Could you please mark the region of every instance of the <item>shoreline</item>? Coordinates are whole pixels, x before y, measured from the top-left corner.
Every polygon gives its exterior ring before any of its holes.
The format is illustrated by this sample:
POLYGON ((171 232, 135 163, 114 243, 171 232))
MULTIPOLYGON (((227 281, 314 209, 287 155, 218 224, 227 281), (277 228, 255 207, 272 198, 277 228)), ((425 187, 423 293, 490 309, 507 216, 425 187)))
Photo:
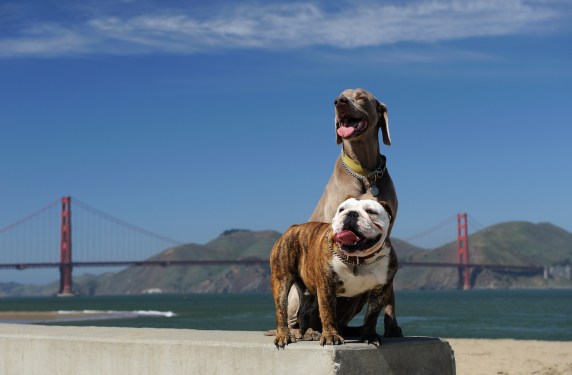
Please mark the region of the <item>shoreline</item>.
POLYGON ((0 312, 0 324, 4 323, 15 324, 51 323, 89 320, 112 319, 116 317, 110 317, 109 314, 103 311, 101 312, 65 311, 67 312, 49 311, 7 311, 3 312, 0 312))
POLYGON ((109 320, 114 319, 132 319, 144 316, 158 316, 168 318, 176 316, 176 314, 170 311, 137 310, 131 311, 117 311, 111 310, 107 311, 101 310, 62 310, 58 311, 4 311, 0 312, 0 324, 4 323, 33 324, 84 321, 109 320))

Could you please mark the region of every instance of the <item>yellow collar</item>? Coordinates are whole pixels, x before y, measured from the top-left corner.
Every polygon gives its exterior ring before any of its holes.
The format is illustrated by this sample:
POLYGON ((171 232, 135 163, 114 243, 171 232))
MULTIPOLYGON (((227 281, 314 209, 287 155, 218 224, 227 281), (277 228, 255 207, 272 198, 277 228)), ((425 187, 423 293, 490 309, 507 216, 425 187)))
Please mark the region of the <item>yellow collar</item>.
POLYGON ((370 171, 364 168, 358 163, 356 162, 347 155, 346 155, 344 150, 342 147, 341 157, 343 162, 352 170, 356 173, 363 176, 367 175, 371 172, 370 171))

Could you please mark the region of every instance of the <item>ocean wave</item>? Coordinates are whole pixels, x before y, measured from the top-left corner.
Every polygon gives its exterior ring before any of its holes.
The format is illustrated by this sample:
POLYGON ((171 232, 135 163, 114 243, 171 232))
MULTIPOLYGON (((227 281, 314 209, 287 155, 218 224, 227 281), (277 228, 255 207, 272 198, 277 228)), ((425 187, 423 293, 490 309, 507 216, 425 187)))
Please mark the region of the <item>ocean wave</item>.
POLYGON ((177 314, 171 311, 142 310, 123 311, 115 310, 59 310, 54 313, 62 315, 108 315, 126 317, 164 317, 169 318, 178 316, 177 314))

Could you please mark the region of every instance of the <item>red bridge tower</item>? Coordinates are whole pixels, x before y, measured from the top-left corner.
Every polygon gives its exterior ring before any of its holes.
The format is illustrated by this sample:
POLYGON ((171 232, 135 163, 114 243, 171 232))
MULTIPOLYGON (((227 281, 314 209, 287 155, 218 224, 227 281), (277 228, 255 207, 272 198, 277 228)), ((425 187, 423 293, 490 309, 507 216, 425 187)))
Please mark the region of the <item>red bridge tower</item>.
POLYGON ((58 296, 73 296, 72 283, 72 235, 71 228, 72 230, 71 219, 71 197, 63 197, 61 203, 61 231, 60 254, 60 286, 58 296))
POLYGON ((467 213, 457 214, 458 222, 458 246, 457 250, 458 260, 459 268, 458 266, 459 278, 459 289, 461 286, 465 290, 471 289, 470 278, 470 268, 468 267, 469 261, 469 249, 468 232, 467 213))

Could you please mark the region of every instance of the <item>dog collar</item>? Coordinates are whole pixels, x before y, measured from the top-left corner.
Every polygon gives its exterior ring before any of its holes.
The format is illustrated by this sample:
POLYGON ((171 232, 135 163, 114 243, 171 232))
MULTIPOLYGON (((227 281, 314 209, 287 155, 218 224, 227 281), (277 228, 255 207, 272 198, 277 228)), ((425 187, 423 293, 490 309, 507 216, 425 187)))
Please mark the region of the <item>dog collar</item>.
POLYGON ((391 246, 390 240, 387 237, 379 249, 368 255, 364 257, 350 256, 343 254, 339 248, 339 244, 336 243, 337 247, 337 251, 334 247, 334 242, 329 232, 326 238, 330 252, 342 262, 353 267, 352 271, 355 277, 358 273, 358 268, 366 265, 370 265, 380 260, 386 256, 384 253, 378 256, 371 262, 366 264, 364 261, 373 257, 379 254, 387 245, 391 246))
POLYGON ((370 171, 364 168, 358 163, 349 157, 342 147, 340 158, 343 166, 347 173, 356 178, 363 180, 367 180, 370 186, 369 187, 370 191, 373 196, 377 196, 379 194, 379 190, 376 185, 376 180, 382 178, 386 170, 386 157, 380 154, 380 162, 374 171, 370 171))

